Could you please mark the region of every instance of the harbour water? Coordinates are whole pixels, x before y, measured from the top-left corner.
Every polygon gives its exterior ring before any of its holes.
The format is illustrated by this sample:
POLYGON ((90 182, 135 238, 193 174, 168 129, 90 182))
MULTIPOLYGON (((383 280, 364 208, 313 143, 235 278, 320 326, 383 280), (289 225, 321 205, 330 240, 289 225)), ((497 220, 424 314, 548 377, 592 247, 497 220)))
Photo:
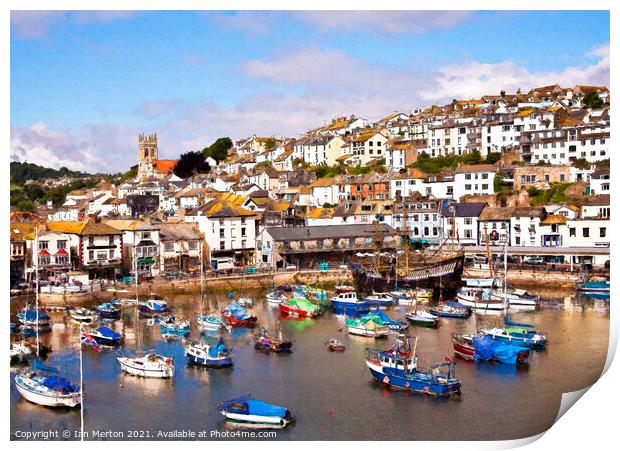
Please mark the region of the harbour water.
MULTIPOLYGON (((406 392, 390 390, 374 382, 364 362, 367 348, 387 349, 396 337, 379 340, 347 335, 343 317, 328 312, 317 320, 284 318, 264 301, 264 290, 247 292, 259 302, 255 309, 260 323, 273 333, 280 327, 285 338, 295 342, 291 354, 265 354, 255 350, 251 338, 253 331, 243 328, 224 333, 227 344, 233 347, 234 367, 229 369, 208 369, 187 366, 182 339, 168 343, 162 338, 159 327, 144 319, 139 320, 141 348, 174 357, 177 375, 171 380, 141 379, 121 373, 116 357, 120 353, 133 351, 136 346, 135 307, 125 307, 122 318, 110 326, 126 335, 124 348, 96 353, 90 349, 84 351, 85 423, 86 439, 110 439, 116 432, 121 439, 162 439, 158 432, 177 434, 181 431, 207 432, 206 439, 214 439, 208 432, 231 430, 216 409, 220 401, 249 393, 257 398, 289 407, 298 421, 286 430, 277 431, 277 440, 491 440, 522 438, 543 432, 551 426, 557 414, 562 393, 578 390, 593 384, 601 374, 607 353, 609 330, 609 302, 575 297, 546 301, 537 312, 511 312, 511 320, 532 323, 549 335, 547 350, 532 352, 529 366, 522 368, 496 363, 473 363, 456 359, 456 373, 463 383, 461 398, 437 399, 406 392), (324 344, 329 337, 339 338, 348 348, 342 353, 329 353, 324 344), (132 431, 142 431, 134 437, 128 436, 132 431)), ((15 391, 12 372, 10 378, 11 438, 19 438, 23 433, 49 430, 70 431, 69 439, 76 439, 80 426, 80 410, 51 410, 27 402, 15 391)), ((62 313, 50 313, 54 324, 52 331, 42 336, 42 341, 51 344, 53 352, 46 362, 74 380, 79 380, 79 326, 62 313)), ((466 320, 442 319, 438 330, 411 326, 407 334, 419 337, 418 348, 420 366, 425 367, 448 356, 452 358, 451 332, 474 331, 476 320, 473 316, 466 320)), ((177 317, 192 318, 199 309, 196 296, 177 295, 169 298, 177 317)), ((230 301, 224 293, 210 295, 210 305, 224 306, 230 301)), ((394 318, 402 318, 407 307, 394 307, 386 312, 394 318)), ((200 338, 194 323, 189 340, 200 338)), ((484 320, 491 323, 500 319, 489 315, 484 320)))

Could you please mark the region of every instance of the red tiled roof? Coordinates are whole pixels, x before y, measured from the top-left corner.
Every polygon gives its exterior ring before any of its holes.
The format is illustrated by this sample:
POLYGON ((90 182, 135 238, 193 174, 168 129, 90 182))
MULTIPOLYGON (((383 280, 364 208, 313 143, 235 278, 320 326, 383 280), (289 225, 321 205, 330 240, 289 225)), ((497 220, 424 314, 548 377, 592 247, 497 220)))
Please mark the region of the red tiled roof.
POLYGON ((158 172, 163 173, 163 172, 167 173, 172 172, 175 167, 177 163, 177 160, 155 160, 154 165, 155 163, 155 171, 158 172))

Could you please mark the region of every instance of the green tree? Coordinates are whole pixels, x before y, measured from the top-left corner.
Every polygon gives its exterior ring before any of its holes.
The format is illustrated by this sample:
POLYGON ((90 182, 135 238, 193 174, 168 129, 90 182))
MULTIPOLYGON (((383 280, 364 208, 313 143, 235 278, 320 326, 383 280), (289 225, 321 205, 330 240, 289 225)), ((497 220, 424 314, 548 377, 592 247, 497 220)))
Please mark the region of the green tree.
POLYGON ((16 209, 19 211, 25 212, 29 212, 33 211, 34 207, 34 205, 32 201, 28 199, 22 199, 16 203, 16 209))
POLYGON ((181 155, 174 169, 174 173, 181 178, 187 178, 198 173, 205 173, 209 171, 210 167, 206 162, 203 153, 199 151, 194 152, 190 151, 181 155))
POLYGON ((601 108, 604 104, 602 100, 596 92, 592 91, 587 93, 584 97, 582 101, 583 104, 588 107, 593 109, 597 109, 601 108))
POLYGON ((204 148, 202 152, 205 158, 211 157, 217 161, 218 163, 225 160, 228 156, 228 151, 232 148, 233 144, 229 137, 223 137, 218 139, 208 147, 204 148))
POLYGON ((498 162, 501 158, 501 152, 489 152, 484 162, 488 164, 494 164, 498 162))
POLYGON ((265 146, 266 150, 269 151, 270 151, 276 148, 278 143, 277 142, 274 138, 270 138, 266 141, 265 146))
POLYGON ((584 158, 579 158, 575 160, 574 159, 573 165, 575 168, 582 169, 589 169, 591 164, 584 158))

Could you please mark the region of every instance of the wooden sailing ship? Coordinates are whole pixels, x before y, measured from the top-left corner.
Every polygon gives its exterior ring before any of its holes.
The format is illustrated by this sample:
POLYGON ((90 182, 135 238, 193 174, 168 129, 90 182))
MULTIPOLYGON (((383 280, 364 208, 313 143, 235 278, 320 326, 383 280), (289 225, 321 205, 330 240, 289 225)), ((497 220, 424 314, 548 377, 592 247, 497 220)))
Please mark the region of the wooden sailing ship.
POLYGON ((414 249, 414 243, 409 235, 408 216, 406 211, 403 215, 404 227, 396 233, 400 238, 400 250, 387 250, 385 246, 385 240, 388 234, 381 226, 378 220, 374 222, 374 228, 372 237, 374 252, 372 265, 366 266, 362 265, 354 270, 354 278, 358 289, 364 291, 388 291, 400 288, 438 288, 441 280, 444 289, 450 290, 460 288, 464 262, 464 252, 455 247, 453 238, 451 246, 447 245, 448 240, 455 235, 455 220, 452 221, 452 233, 445 237, 441 234, 439 245, 435 248, 414 249))

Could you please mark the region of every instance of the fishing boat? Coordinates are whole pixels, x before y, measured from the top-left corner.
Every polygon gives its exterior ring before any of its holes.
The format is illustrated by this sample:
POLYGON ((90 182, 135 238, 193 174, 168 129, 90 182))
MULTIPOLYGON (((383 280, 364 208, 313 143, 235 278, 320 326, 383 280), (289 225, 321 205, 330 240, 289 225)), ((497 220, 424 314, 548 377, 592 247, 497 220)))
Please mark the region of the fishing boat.
POLYGON ((190 363, 215 368, 229 367, 233 365, 232 352, 226 346, 222 337, 219 337, 217 343, 212 344, 201 342, 193 342, 185 348, 186 356, 190 363))
POLYGON ((368 314, 359 318, 352 318, 346 319, 345 324, 349 333, 355 335, 377 338, 387 337, 390 330, 383 322, 379 316, 369 312, 368 314))
POLYGON ((412 295, 410 290, 394 290, 396 291, 391 291, 387 293, 393 300, 395 304, 396 303, 400 305, 411 305, 415 302, 415 298, 412 295))
POLYGON ((21 396, 28 401, 36 404, 48 407, 73 407, 78 406, 81 402, 81 395, 80 388, 66 379, 54 374, 35 371, 26 371, 16 375, 14 379, 16 387, 21 396))
POLYGON ((398 331, 402 331, 408 328, 408 322, 395 320, 389 317, 384 311, 379 308, 371 309, 370 313, 377 315, 389 329, 398 331))
POLYGON ((357 315, 364 314, 369 312, 369 303, 358 298, 356 292, 344 292, 335 296, 331 299, 331 303, 334 313, 338 314, 357 315))
POLYGON ((605 280, 593 281, 582 280, 575 283, 577 293, 584 294, 593 297, 606 298, 610 297, 610 282, 605 280))
POLYGON ((38 327, 38 329, 45 329, 50 327, 50 318, 48 314, 42 310, 37 308, 26 306, 21 311, 17 313, 17 319, 23 326, 34 329, 38 327))
POLYGON ((400 335, 392 348, 386 351, 374 350, 369 349, 366 364, 375 380, 394 388, 405 389, 418 393, 426 394, 443 397, 447 397, 461 392, 461 383, 454 375, 454 362, 450 361, 435 364, 427 371, 417 369, 417 356, 415 351, 417 340, 412 351, 407 337, 400 335))
POLYGON ((429 327, 433 328, 438 326, 438 317, 428 312, 424 311, 416 311, 406 312, 406 318, 414 325, 425 327, 429 327))
POLYGON ((248 395, 222 402, 218 405, 218 411, 229 420, 240 423, 254 424, 269 427, 284 428, 291 423, 295 421, 295 418, 287 408, 255 399, 248 395))
POLYGON ((203 314, 197 313, 195 317, 197 323, 201 329, 206 330, 218 330, 222 328, 226 328, 226 324, 222 318, 217 314, 211 313, 203 314))
POLYGON ((475 278, 463 277, 462 280, 465 286, 477 288, 496 288, 500 285, 497 279, 493 277, 481 278, 475 278))
POLYGON ((221 311, 222 317, 225 322, 232 327, 255 327, 257 322, 257 317, 249 313, 245 308, 240 305, 235 301, 232 301, 228 306, 221 311))
POLYGON ((111 319, 116 319, 120 318, 121 312, 120 308, 116 304, 112 302, 104 303, 95 306, 94 308, 99 314, 100 318, 111 319))
POLYGON ((279 304, 287 300, 287 296, 283 293, 278 291, 272 291, 266 295, 266 299, 269 304, 279 304))
POLYGON ((389 306, 394 304, 394 299, 387 293, 381 293, 373 292, 372 294, 363 298, 363 300, 367 302, 372 306, 389 306))
POLYGON ((91 323, 97 319, 97 315, 95 311, 86 308, 80 307, 75 307, 67 309, 69 314, 74 321, 81 323, 91 323))
POLYGON ((339 284, 334 287, 335 293, 337 295, 341 293, 355 292, 355 289, 353 286, 345 284, 339 284))
POLYGON ((281 330, 279 337, 274 337, 269 335, 265 327, 261 327, 258 334, 252 336, 255 344, 255 349, 266 352, 274 352, 278 353, 285 352, 290 352, 293 344, 291 341, 285 340, 282 337, 281 330))
POLYGON ((304 298, 298 297, 294 297, 278 304, 278 307, 281 313, 294 316, 315 318, 316 317, 323 313, 323 309, 304 298))
POLYGON ((156 317, 164 315, 169 312, 168 306, 166 301, 162 300, 155 299, 151 299, 144 302, 138 302, 138 308, 141 315, 145 317, 156 317))
POLYGON ((344 344, 338 340, 334 338, 330 338, 325 344, 327 345, 329 351, 334 352, 342 352, 346 349, 344 344))
POLYGON ((468 318, 471 314, 471 309, 464 305, 454 301, 448 301, 446 304, 442 303, 434 307, 429 308, 429 312, 434 315, 439 317, 452 318, 462 318, 460 319, 468 318))
POLYGON ((121 366, 121 370, 131 375, 149 378, 170 378, 174 376, 175 368, 173 364, 173 358, 159 355, 155 353, 148 353, 141 357, 136 357, 132 358, 128 357, 118 357, 117 360, 121 366))
POLYGON ((510 364, 524 365, 528 363, 530 352, 529 348, 507 344, 502 344, 483 334, 462 334, 452 333, 453 348, 456 355, 463 359, 473 361, 493 361, 510 364))
POLYGON ((114 347, 116 347, 120 345, 123 337, 122 334, 115 331, 107 327, 101 327, 88 331, 88 333, 99 345, 114 347))
POLYGON ((162 335, 169 336, 185 336, 189 335, 190 331, 190 322, 187 320, 178 320, 173 316, 165 316, 160 319, 160 328, 162 335))

